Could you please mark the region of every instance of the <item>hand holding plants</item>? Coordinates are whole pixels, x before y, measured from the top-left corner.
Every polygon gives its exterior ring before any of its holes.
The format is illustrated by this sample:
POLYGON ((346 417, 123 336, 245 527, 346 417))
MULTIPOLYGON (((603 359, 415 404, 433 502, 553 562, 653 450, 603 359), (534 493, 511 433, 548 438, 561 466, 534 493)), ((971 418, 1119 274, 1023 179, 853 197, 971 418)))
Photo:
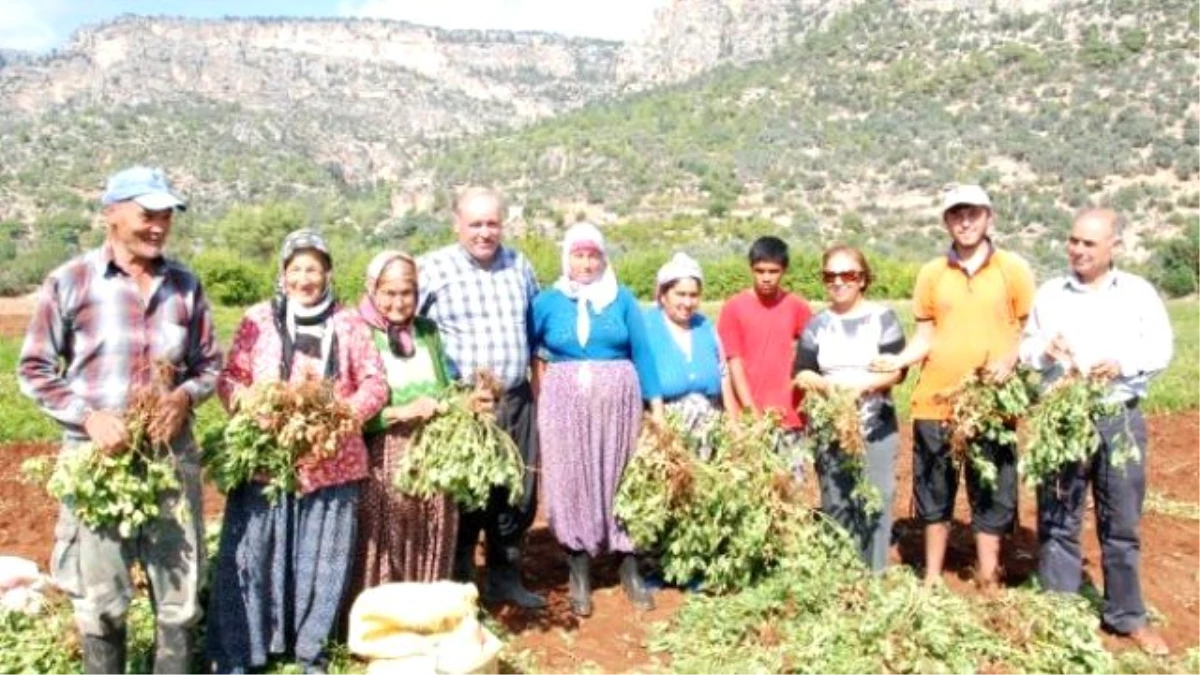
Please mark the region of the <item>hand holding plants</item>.
POLYGON ((107 411, 93 411, 84 418, 84 429, 88 436, 96 447, 106 454, 111 455, 127 447, 130 439, 125 420, 117 414, 107 411))

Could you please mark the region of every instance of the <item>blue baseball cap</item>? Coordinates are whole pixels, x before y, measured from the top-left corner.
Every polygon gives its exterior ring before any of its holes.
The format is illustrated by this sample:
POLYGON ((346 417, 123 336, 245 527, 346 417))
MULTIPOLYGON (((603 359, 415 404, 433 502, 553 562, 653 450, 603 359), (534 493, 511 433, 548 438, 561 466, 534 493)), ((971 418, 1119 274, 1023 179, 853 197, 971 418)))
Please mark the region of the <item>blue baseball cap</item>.
POLYGON ((159 211, 171 209, 182 211, 187 209, 186 203, 179 197, 173 193, 161 169, 141 166, 137 166, 117 172, 108 178, 105 192, 101 198, 101 203, 106 206, 132 200, 149 211, 159 211))

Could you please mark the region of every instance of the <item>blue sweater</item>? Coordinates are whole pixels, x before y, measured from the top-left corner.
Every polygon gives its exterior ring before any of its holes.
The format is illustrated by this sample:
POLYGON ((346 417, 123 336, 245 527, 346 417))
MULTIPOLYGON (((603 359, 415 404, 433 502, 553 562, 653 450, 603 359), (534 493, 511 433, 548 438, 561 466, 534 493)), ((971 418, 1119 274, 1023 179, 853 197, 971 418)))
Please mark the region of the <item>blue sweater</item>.
POLYGON ((670 332, 666 317, 659 306, 655 306, 645 311, 647 332, 654 357, 664 400, 670 401, 691 393, 700 393, 709 397, 718 397, 721 393, 721 371, 720 354, 715 329, 707 319, 699 314, 693 315, 690 324, 690 334, 692 342, 692 353, 690 362, 670 332))
POLYGON ((576 334, 576 302, 553 287, 540 291, 533 302, 533 338, 540 357, 552 362, 591 360, 631 360, 638 376, 643 399, 661 398, 661 389, 640 306, 630 291, 622 285, 615 300, 597 314, 589 303, 590 329, 587 345, 580 346, 576 334))

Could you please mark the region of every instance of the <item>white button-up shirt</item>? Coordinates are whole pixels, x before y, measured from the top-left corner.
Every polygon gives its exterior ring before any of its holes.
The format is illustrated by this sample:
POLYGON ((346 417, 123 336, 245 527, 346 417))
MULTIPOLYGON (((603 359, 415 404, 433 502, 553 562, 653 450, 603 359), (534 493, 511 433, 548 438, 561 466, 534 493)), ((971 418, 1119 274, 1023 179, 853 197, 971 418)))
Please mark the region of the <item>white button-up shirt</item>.
POLYGON ((1053 279, 1043 284, 1036 293, 1032 311, 1025 327, 1020 350, 1022 360, 1042 372, 1048 383, 1061 375, 1068 364, 1059 363, 1045 355, 1046 346, 1060 333, 1073 354, 1074 365, 1083 373, 1104 360, 1113 360, 1120 365, 1120 376, 1111 381, 1109 401, 1118 402, 1146 398, 1149 379, 1166 368, 1171 359, 1173 334, 1165 305, 1151 284, 1139 276, 1112 269, 1095 288, 1084 285, 1072 274, 1053 279))

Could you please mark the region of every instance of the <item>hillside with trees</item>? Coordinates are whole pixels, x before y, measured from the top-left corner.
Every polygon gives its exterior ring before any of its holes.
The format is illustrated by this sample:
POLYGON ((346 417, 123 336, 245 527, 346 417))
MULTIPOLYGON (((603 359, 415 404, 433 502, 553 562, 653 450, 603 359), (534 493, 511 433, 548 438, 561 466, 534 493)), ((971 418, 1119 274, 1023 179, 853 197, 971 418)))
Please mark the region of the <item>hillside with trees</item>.
MULTIPOLYGON (((746 244, 767 231, 791 240, 808 270, 821 246, 837 239, 863 245, 892 270, 879 292, 903 296, 915 264, 945 245, 936 209, 942 186, 955 181, 982 182, 997 202, 999 241, 1025 253, 1043 275, 1063 267, 1062 243, 1074 209, 1087 204, 1111 204, 1128 217, 1127 254, 1171 294, 1195 292, 1200 150, 1200 8, 1182 0, 1097 0, 1005 3, 866 0, 672 0, 642 42, 625 44, 502 31, 447 31, 387 21, 248 19, 206 21, 128 17, 80 32, 68 47, 48 56, 11 58, 0 70, 0 292, 27 291, 51 266, 100 239, 95 203, 104 175, 120 165, 141 161, 166 167, 194 206, 177 224, 175 251, 220 277, 232 303, 264 291, 274 244, 289 229, 307 224, 323 228, 351 261, 385 244, 421 250, 444 240, 452 187, 470 182, 496 183, 512 197, 512 222, 546 278, 558 267, 552 239, 562 226, 585 216, 605 226, 624 271, 638 289, 672 250, 687 249, 735 284, 746 244)), ((793 281, 799 287, 814 283, 810 270, 793 281)))
POLYGON ((441 185, 478 181, 507 185, 533 222, 573 220, 576 210, 603 221, 651 221, 672 214, 687 214, 704 223, 751 217, 772 221, 799 241, 817 244, 835 238, 863 243, 890 257, 923 257, 942 245, 935 207, 943 185, 957 181, 981 182, 997 200, 999 236, 1045 269, 1062 266, 1062 243, 1073 210, 1086 204, 1112 204, 1129 218, 1128 244, 1143 261, 1158 240, 1178 235, 1197 219, 1199 143, 1197 6, 1193 3, 1138 0, 1093 0, 1038 13, 913 12, 896 3, 878 0, 861 4, 800 35, 767 60, 739 68, 719 68, 685 84, 659 89, 625 100, 599 104, 511 133, 471 140, 430 156, 427 166, 441 185))

